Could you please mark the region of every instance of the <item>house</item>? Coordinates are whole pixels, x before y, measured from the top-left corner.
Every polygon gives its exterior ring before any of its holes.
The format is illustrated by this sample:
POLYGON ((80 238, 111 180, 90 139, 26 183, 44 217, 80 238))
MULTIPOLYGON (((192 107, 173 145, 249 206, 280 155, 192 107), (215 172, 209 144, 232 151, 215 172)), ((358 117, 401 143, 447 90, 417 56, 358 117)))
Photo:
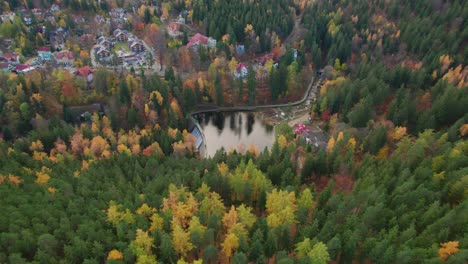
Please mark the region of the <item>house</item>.
POLYGON ((51 11, 46 11, 44 16, 44 20, 48 21, 53 25, 55 25, 55 21, 56 23, 54 15, 51 11))
POLYGON ((98 38, 98 44, 103 46, 107 48, 106 49, 110 50, 111 48, 112 50, 113 44, 113 43, 110 38, 102 36, 98 38))
POLYGON ((185 24, 186 22, 184 17, 180 14, 177 20, 178 23, 185 24))
POLYGON ((110 51, 104 46, 100 45, 96 45, 94 48, 94 50, 98 57, 101 59, 110 57, 110 51))
POLYGON ((101 24, 106 22, 106 20, 103 16, 99 15, 96 15, 94 19, 97 24, 101 24))
POLYGON ((86 21, 83 15, 75 15, 73 18, 74 22, 78 24, 80 23, 84 23, 86 21))
POLYGON ((35 69, 35 67, 28 64, 17 64, 12 70, 12 72, 19 74, 20 73, 26 73, 35 69))
POLYGON ((198 33, 197 33, 193 36, 192 36, 186 46, 189 48, 193 47, 197 47, 200 45, 206 45, 208 41, 208 39, 207 37, 202 35, 198 33))
POLYGON ((59 27, 54 30, 50 32, 50 41, 55 50, 62 50, 64 46, 65 41, 68 34, 67 30, 66 29, 62 27, 59 27))
POLYGON ((136 54, 133 52, 128 52, 121 50, 117 51, 116 52, 116 56, 117 54, 119 64, 123 64, 124 62, 128 63, 136 60, 136 54))
POLYGON ((210 37, 209 38, 199 33, 198 33, 191 37, 190 39, 186 46, 189 48, 193 47, 204 46, 206 47, 207 46, 210 48, 214 48, 216 45, 216 40, 210 37))
POLYGON ((67 50, 63 50, 55 53, 55 57, 57 61, 57 62, 60 66, 67 67, 72 66, 74 61, 73 53, 67 50))
POLYGON ((181 35, 180 28, 180 24, 172 22, 167 26, 167 33, 172 37, 176 37, 181 35))
POLYGON ((35 8, 31 10, 32 13, 36 18, 41 19, 43 14, 43 13, 42 9, 36 8, 35 8))
POLYGON ((216 39, 209 37, 208 40, 207 46, 210 48, 214 48, 216 47, 216 43, 217 43, 216 39))
POLYGON ((126 20, 127 13, 126 12, 123 8, 113 8, 109 13, 112 18, 117 19, 122 19, 126 20))
POLYGON ((145 48, 141 40, 140 40, 135 37, 130 39, 129 38, 128 45, 131 51, 135 52, 136 53, 144 52, 145 48))
POLYGON ((241 55, 245 53, 245 46, 243 45, 236 45, 235 50, 237 55, 241 55))
POLYGON ((241 78, 243 79, 247 77, 248 71, 248 67, 247 65, 243 63, 239 63, 236 68, 234 73, 234 77, 237 78, 241 78))
POLYGON ((46 32, 46 27, 44 26, 37 26, 36 28, 36 32, 38 33, 45 34, 46 32))
POLYGON ((126 30, 116 29, 113 33, 114 36, 117 41, 121 42, 125 42, 127 41, 129 36, 127 35, 129 35, 127 31, 126 30))
POLYGON ((19 63, 19 60, 20 56, 18 54, 14 53, 6 53, 2 55, 0 61, 2 61, 10 63, 19 63))
POLYGON ((60 11, 60 7, 56 4, 52 4, 50 8, 50 10, 52 13, 56 13, 56 12, 60 11))
POLYGON ((0 71, 7 72, 9 72, 12 68, 9 63, 4 62, 0 62, 0 71))
POLYGON ((42 46, 37 49, 38 56, 43 60, 47 61, 51 60, 52 56, 52 54, 49 47, 43 46, 42 46))
POLYGON ((84 67, 76 69, 76 71, 74 73, 75 76, 79 76, 85 78, 86 81, 91 82, 93 79, 94 71, 88 66, 84 66, 84 67))
MULTIPOLYGON (((13 44, 13 39, 9 38, 0 38, 0 47, 2 47, 6 50, 9 50, 10 49, 12 44, 13 44)), ((1 54, 0 57, 1 59, 1 54)))
POLYGON ((23 17, 23 20, 26 26, 27 24, 28 26, 32 24, 32 20, 31 16, 27 15, 23 17))
POLYGON ((15 13, 10 11, 11 12, 5 12, 1 15, 0 16, 1 19, 3 23, 4 23, 9 20, 10 22, 14 22, 13 21, 15 17, 15 13))

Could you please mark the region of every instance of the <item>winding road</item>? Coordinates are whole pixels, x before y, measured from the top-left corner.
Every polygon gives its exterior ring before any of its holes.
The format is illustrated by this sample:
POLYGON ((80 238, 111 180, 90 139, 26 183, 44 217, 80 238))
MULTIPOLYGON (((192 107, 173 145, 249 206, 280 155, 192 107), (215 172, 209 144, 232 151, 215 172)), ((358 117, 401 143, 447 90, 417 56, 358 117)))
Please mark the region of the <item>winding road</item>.
POLYGON ((226 107, 219 107, 215 105, 198 105, 199 110, 194 111, 190 113, 190 116, 203 113, 218 112, 222 112, 245 111, 255 111, 264 109, 277 108, 296 106, 300 105, 304 103, 310 99, 315 100, 316 98, 317 90, 321 83, 322 79, 320 77, 314 85, 314 81, 315 79, 313 75, 303 98, 295 102, 286 103, 282 104, 276 104, 253 106, 226 107), (205 107, 207 109, 199 109, 205 107))

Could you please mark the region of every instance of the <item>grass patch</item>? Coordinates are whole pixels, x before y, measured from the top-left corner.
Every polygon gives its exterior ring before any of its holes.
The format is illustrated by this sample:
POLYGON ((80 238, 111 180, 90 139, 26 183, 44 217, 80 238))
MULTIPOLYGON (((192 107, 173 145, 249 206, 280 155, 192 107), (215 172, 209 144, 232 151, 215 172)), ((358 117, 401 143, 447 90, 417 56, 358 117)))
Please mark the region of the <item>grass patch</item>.
POLYGON ((127 42, 117 42, 114 46, 114 51, 122 50, 126 51, 130 51, 130 50, 128 46, 127 42))

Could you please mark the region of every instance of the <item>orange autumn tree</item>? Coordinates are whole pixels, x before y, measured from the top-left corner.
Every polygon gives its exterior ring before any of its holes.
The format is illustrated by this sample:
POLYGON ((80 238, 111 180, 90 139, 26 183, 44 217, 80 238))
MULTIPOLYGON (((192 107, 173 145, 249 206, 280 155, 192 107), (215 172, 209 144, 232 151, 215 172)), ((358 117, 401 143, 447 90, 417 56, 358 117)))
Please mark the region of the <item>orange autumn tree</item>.
POLYGON ((107 257, 108 260, 123 260, 123 254, 119 251, 115 249, 114 249, 110 251, 107 257))
POLYGON ((452 255, 457 253, 459 250, 459 242, 457 241, 448 241, 450 242, 442 243, 441 242, 441 246, 438 251, 439 258, 443 261, 446 261, 448 257, 452 255))

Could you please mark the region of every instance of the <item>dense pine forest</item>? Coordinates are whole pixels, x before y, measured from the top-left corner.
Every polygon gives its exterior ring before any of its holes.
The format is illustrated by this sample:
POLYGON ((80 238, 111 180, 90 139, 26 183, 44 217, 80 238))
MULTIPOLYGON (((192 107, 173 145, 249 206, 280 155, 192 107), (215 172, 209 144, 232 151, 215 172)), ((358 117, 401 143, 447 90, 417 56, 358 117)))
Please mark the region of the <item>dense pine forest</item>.
MULTIPOLYGON (((67 70, 46 68, 26 74, 0 73, 0 263, 369 263, 466 263, 468 259, 468 61, 468 6, 464 0, 404 1, 391 0, 295 1, 174 0, 170 1, 134 1, 147 6, 136 12, 149 19, 139 21, 137 15, 125 27, 136 30, 140 21, 144 26, 140 33, 162 41, 169 36, 160 34, 163 24, 157 16, 178 16, 181 11, 197 27, 224 44, 217 51, 200 48, 195 56, 183 47, 157 46, 166 53, 164 72, 159 75, 146 72, 144 68, 119 72, 115 69, 95 68, 92 81, 83 80, 67 70), (309 110, 311 125, 323 128, 329 138, 324 148, 310 144, 285 122, 275 126, 276 140, 269 149, 259 150, 253 145, 246 149, 219 150, 215 156, 204 159, 196 150, 196 138, 188 132, 187 117, 201 103, 233 103, 259 103, 262 96, 255 97, 256 85, 263 85, 272 101, 288 101, 290 94, 302 92, 300 78, 313 74, 324 82, 309 110), (246 54, 252 57, 284 50, 276 68, 269 59, 268 77, 258 80, 249 64, 246 84, 232 76, 239 62, 228 51, 238 44, 246 44, 246 54), (198 63, 196 78, 181 69, 198 63), (298 39, 282 46, 293 30, 298 39), (97 105, 98 111, 81 113, 97 105), (202 62, 211 60, 206 70, 202 62)), ((44 43, 41 35, 27 30, 20 20, 0 25, 0 36, 14 38, 16 50, 44 43), (14 28, 22 30, 18 36, 12 33, 14 28)), ((128 8, 130 1, 69 1, 59 2, 61 9, 103 13, 115 7, 128 8)), ((53 1, 5 1, 2 10, 51 5, 53 1)), ((78 48, 73 51, 83 67, 91 59, 78 48)))

